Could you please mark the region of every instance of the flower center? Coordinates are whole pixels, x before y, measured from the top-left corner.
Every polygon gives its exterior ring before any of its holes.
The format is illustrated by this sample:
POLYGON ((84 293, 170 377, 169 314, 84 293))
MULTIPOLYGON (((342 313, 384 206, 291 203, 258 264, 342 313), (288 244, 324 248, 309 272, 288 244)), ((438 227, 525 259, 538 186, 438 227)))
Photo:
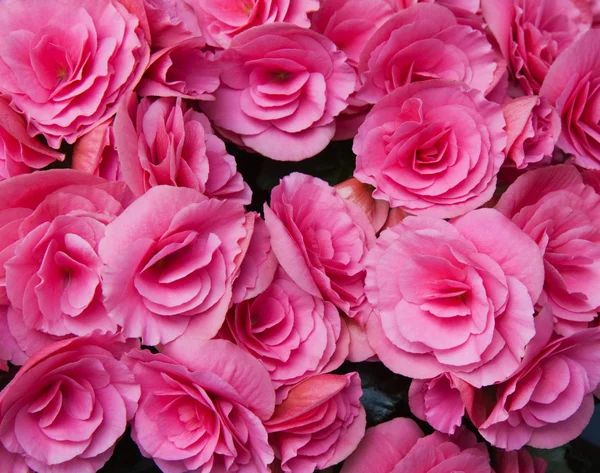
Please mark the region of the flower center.
POLYGON ((67 269, 63 271, 63 286, 64 288, 68 287, 72 277, 72 273, 70 269, 67 269))
POLYGON ((251 0, 242 0, 241 4, 242 10, 243 12, 249 16, 251 15, 254 9, 255 5, 253 1, 251 0))
POLYGON ((157 270, 162 270, 167 264, 167 258, 165 257, 155 262, 155 263, 151 266, 157 270))
POLYGON ((62 67, 59 66, 56 72, 57 78, 59 82, 59 83, 66 79, 67 77, 67 72, 66 68, 62 67))
POLYGON ((441 158, 439 151, 436 147, 430 147, 418 150, 416 158, 419 163, 424 164, 433 163, 438 162, 441 158))
POLYGON ((278 82, 283 82, 289 79, 291 75, 291 72, 287 71, 274 71, 272 74, 274 80, 278 82))

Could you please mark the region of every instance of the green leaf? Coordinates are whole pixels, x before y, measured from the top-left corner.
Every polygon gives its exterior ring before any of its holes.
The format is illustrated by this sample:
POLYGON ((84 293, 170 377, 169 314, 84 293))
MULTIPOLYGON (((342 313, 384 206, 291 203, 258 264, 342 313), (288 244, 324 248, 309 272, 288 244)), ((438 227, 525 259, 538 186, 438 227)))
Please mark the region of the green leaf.
POLYGON ((548 462, 548 468, 546 473, 574 473, 567 461, 569 450, 568 445, 553 449, 543 449, 529 448, 529 449, 533 457, 540 457, 544 459, 548 462))
POLYGON ((367 426, 373 426, 385 422, 397 417, 413 417, 408 406, 408 390, 411 380, 390 371, 381 363, 373 362, 351 363, 347 362, 335 372, 339 373, 358 372, 360 376, 363 392, 361 400, 367 415, 367 426))

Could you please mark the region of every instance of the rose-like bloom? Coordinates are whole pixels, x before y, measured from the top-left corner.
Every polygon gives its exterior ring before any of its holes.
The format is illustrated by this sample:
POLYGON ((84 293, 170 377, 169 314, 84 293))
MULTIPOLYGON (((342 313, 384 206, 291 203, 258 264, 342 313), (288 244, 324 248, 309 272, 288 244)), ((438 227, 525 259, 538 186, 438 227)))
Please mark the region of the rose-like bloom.
POLYGON ((19 227, 23 220, 29 216, 48 195, 63 187, 71 185, 99 185, 105 181, 89 174, 67 170, 53 170, 20 176, 0 182, 0 234, 0 306, 9 304, 5 289, 6 281, 4 263, 14 255, 14 249, 20 238, 19 227))
POLYGON ((506 123, 507 141, 506 150, 507 158, 519 169, 523 169, 532 164, 549 162, 553 153, 555 144, 560 134, 561 128, 560 118, 557 112, 548 102, 546 98, 533 95, 515 98, 503 104, 502 109, 506 123))
POLYGON ((552 339, 552 323, 551 310, 541 312, 536 318, 536 336, 527 348, 527 352, 519 371, 510 379, 497 387, 494 399, 489 399, 481 390, 467 397, 472 401, 467 406, 467 412, 483 437, 496 447, 508 450, 515 450, 527 445, 547 449, 558 447, 578 437, 590 420, 594 411, 593 393, 600 381, 600 328, 596 327, 584 330, 565 338, 552 339), (481 414, 482 409, 492 400, 492 408, 481 414))
POLYGON ((111 0, 58 0, 50 3, 44 0, 24 0, 0 4, 0 92, 11 96, 11 106, 26 116, 29 135, 43 134, 52 148, 59 148, 63 139, 69 143, 115 113, 123 94, 135 86, 148 63, 149 49, 137 17, 129 13, 119 2, 111 0))
POLYGON ((151 40, 153 48, 161 49, 178 43, 196 36, 201 36, 200 28, 195 13, 187 0, 143 0, 143 3, 151 34, 151 40))
POLYGON ((72 168, 102 177, 111 182, 124 180, 119 161, 119 156, 115 146, 115 140, 113 130, 113 121, 112 119, 99 125, 89 132, 79 138, 76 142, 73 148, 72 161, 72 168))
POLYGON ((461 391, 458 386, 463 382, 446 372, 430 380, 413 379, 409 389, 409 404, 411 411, 416 417, 429 423, 436 430, 448 434, 454 434, 456 430, 462 423, 462 418, 465 412, 465 407, 460 395, 461 391))
POLYGON ((151 353, 145 350, 132 350, 126 356, 123 361, 130 367, 141 387, 141 396, 139 408, 132 423, 132 436, 144 456, 152 458, 164 473, 204 472, 228 472, 268 473, 268 465, 273 459, 273 449, 269 446, 263 422, 272 415, 274 407, 274 391, 267 373, 258 361, 228 341, 222 340, 195 341, 179 351, 168 351, 169 356, 151 353))
MULTIPOLYGON (((538 93, 550 67, 557 57, 583 33, 589 29, 591 24, 591 13, 582 3, 571 0, 554 0, 550 2, 545 0, 481 0, 483 17, 497 42, 503 55, 507 59, 510 70, 526 94, 538 93)), ((565 83, 570 77, 565 78, 565 83)))
POLYGON ((214 100, 213 93, 219 85, 219 78, 220 68, 214 58, 214 53, 204 50, 205 42, 203 38, 196 37, 160 50, 152 55, 149 66, 135 91, 141 96, 178 97, 194 100, 214 100))
POLYGON ((545 473, 547 468, 547 462, 542 458, 538 457, 534 457, 524 448, 517 451, 511 451, 497 450, 496 453, 497 464, 496 469, 496 473, 545 473))
MULTIPOLYGON (((108 337, 91 336, 76 338, 58 342, 40 351, 27 362, 0 395, 0 442, 5 450, 4 455, 12 454, 14 465, 9 473, 25 473, 23 461, 30 468, 39 473, 54 473, 58 471, 66 473, 97 472, 111 457, 116 442, 124 433, 129 419, 135 414, 140 393, 140 388, 129 369, 119 360, 122 353, 134 345, 122 342, 114 336, 108 337)), ((8 465, 2 460, 3 472, 8 465)), ((0 447, 0 459, 3 454, 0 447)))
POLYGON ((210 46, 224 48, 228 48, 235 36, 249 29, 266 23, 281 22, 290 23, 305 28, 310 26, 308 14, 319 9, 319 0, 241 0, 237 1, 225 0, 184 0, 193 10, 201 29, 202 35, 210 46))
POLYGON ((256 297, 266 289, 272 282, 279 264, 275 255, 271 247, 271 241, 269 231, 264 221, 255 213, 254 224, 252 234, 247 251, 240 267, 239 274, 234 283, 232 301, 238 303, 256 297))
POLYGON ((10 107, 7 101, 0 97, 0 181, 14 176, 31 172, 36 169, 40 169, 56 161, 64 161, 65 155, 50 149, 28 135, 25 120, 10 107))
POLYGON ((362 85, 356 94, 356 98, 367 103, 375 104, 390 92, 409 83, 425 80, 444 79, 460 81, 471 87, 486 93, 495 86, 496 57, 489 42, 483 33, 465 25, 459 25, 453 13, 446 8, 435 4, 417 4, 394 15, 377 30, 362 50, 358 67, 362 85))
POLYGON ((294 384, 311 375, 332 371, 342 364, 348 353, 348 337, 337 309, 334 305, 304 291, 280 269, 269 287, 255 298, 236 305, 229 313, 222 330, 223 336, 233 341, 260 361, 266 368, 276 389, 284 385, 294 384))
POLYGON ((296 284, 312 295, 330 301, 347 314, 352 316, 365 300, 364 285, 365 271, 364 262, 369 248, 375 243, 375 232, 366 215, 357 205, 341 198, 332 187, 320 179, 298 173, 293 173, 283 179, 271 192, 270 207, 265 204, 264 210, 265 220, 271 235, 271 245, 280 264, 296 284))
POLYGON ((335 43, 339 49, 347 55, 349 64, 356 67, 364 47, 378 27, 390 18, 395 13, 394 0, 323 0, 318 11, 311 16, 311 28, 327 37, 335 43))
POLYGON ((557 110, 562 120, 562 131, 557 144, 562 150, 573 155, 575 164, 585 168, 594 169, 600 169, 600 111, 600 30, 594 29, 585 34, 562 54, 557 59, 550 69, 539 93, 546 98, 557 110))
MULTIPOLYGON (((48 194, 27 217, 18 222, 17 239, 12 247, 12 254, 4 264, 6 275, 6 291, 10 305, 7 316, 10 333, 17 341, 21 349, 29 355, 59 337, 90 334, 98 330, 103 333, 116 331, 117 327, 108 317, 102 302, 101 283, 103 264, 98 254, 98 244, 103 237, 107 224, 117 216, 134 199, 125 183, 108 183, 98 177, 94 186, 89 183, 61 187, 48 194)), ((46 170, 52 176, 36 179, 34 175, 27 181, 16 179, 6 182, 26 193, 24 185, 51 178, 55 173, 46 170)), ((74 182, 80 179, 78 171, 70 171, 74 182)))
POLYGON ((563 334, 569 334, 586 327, 595 319, 600 308, 600 215, 600 197, 592 187, 584 184, 581 176, 575 167, 570 165, 558 165, 528 172, 517 179, 501 197, 496 208, 510 219, 537 242, 544 256, 545 280, 542 304, 550 304, 556 323, 556 332, 563 334))
POLYGON ((382 362, 394 372, 416 379, 429 379, 448 372, 478 387, 490 385, 507 379, 519 366, 527 344, 535 333, 533 320, 534 306, 542 289, 544 271, 541 253, 533 239, 494 209, 478 209, 452 222, 426 217, 407 217, 398 225, 382 233, 367 259, 366 293, 374 309, 367 326, 370 343, 382 362))
POLYGON ((236 172, 235 158, 227 153, 224 142, 214 134, 207 117, 184 104, 181 98, 163 98, 155 99, 143 98, 139 104, 136 94, 131 94, 127 103, 116 115, 113 130, 115 142, 124 179, 135 194, 140 195, 152 187, 159 185, 167 185, 194 188, 208 197, 235 199, 244 204, 250 203, 252 193, 240 174, 236 172))
POLYGON ((253 28, 235 37, 230 46, 219 58, 222 69, 220 87, 215 93, 216 101, 202 103, 202 108, 217 128, 223 131, 227 137, 269 158, 284 161, 297 161, 314 156, 325 148, 335 134, 335 117, 348 106, 348 96, 355 90, 356 72, 346 63, 346 58, 329 39, 314 31, 288 24, 270 24, 253 28))
POLYGON ((281 461, 282 471, 286 473, 312 473, 316 470, 321 470, 338 463, 348 457, 356 448, 365 433, 366 415, 360 401, 362 394, 360 378, 357 372, 344 375, 323 374, 308 378, 293 387, 284 401, 276 407, 273 416, 265 423, 271 444, 274 448, 276 457, 281 461))
POLYGON ((116 219, 107 226, 105 238, 100 242, 100 255, 106 266, 103 279, 104 302, 110 318, 120 326, 126 337, 141 337, 145 346, 170 342, 185 332, 192 338, 212 338, 223 323, 231 299, 232 283, 237 273, 244 246, 243 240, 250 237, 245 225, 244 209, 241 203, 208 198, 194 189, 166 186, 158 186, 152 188, 133 203, 116 219))
POLYGON ((425 436, 421 430, 413 420, 405 418, 396 418, 368 429, 364 438, 354 453, 347 459, 342 468, 341 473, 452 473, 456 472, 471 473, 494 473, 490 465, 490 458, 484 443, 478 443, 475 435, 465 429, 452 436, 445 435, 438 432, 425 436))
POLYGON ((368 115, 354 140, 353 150, 357 157, 355 177, 362 182, 374 185, 374 198, 388 201, 392 207, 400 207, 410 213, 448 218, 463 214, 482 205, 491 198, 496 188, 497 174, 505 158, 503 151, 506 144, 505 122, 500 106, 485 99, 479 91, 467 88, 464 84, 441 80, 431 80, 406 85, 396 90, 377 103, 368 115))

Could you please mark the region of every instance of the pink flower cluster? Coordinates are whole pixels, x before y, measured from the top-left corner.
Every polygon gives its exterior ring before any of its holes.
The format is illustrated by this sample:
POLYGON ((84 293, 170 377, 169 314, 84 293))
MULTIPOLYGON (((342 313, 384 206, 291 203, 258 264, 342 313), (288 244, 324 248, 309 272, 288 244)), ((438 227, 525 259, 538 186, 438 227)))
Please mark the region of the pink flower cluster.
POLYGON ((6 462, 40 472, 98 470, 108 459, 128 420, 132 425, 132 435, 143 454, 154 459, 165 472, 245 470, 265 472, 276 456, 285 472, 310 472, 342 461, 355 449, 365 432, 365 412, 359 401, 362 394, 358 373, 331 374, 349 355, 351 333, 337 306, 345 308, 349 317, 359 313, 366 302, 364 287, 366 251, 375 243, 375 232, 366 213, 321 180, 300 174, 289 175, 273 192, 266 223, 255 213, 246 213, 239 197, 211 198, 194 188, 163 185, 152 186, 137 199, 124 182, 109 182, 99 176, 75 170, 50 170, 1 181, 2 263, 0 321, 3 359, 17 365, 26 363, 0 396, 0 441, 6 462), (127 408, 104 412, 117 394, 125 398, 127 408), (139 344, 160 346, 160 355, 138 349, 139 344), (288 207, 304 208, 313 218, 285 211, 288 207), (36 436, 24 438, 21 433, 36 428, 36 436), (115 369, 114 379, 98 371, 115 369), (319 212, 328 208, 327 226, 319 212), (299 238, 284 238, 292 230, 299 238))
POLYGON ((600 39, 598 1, 559 0, 0 0, 0 368, 13 378, 0 392, 0 471, 8 473, 95 473, 106 464, 126 430, 142 453, 166 473, 312 473, 344 462, 341 473, 544 473, 547 465, 522 447, 555 448, 577 438, 590 420, 600 380, 600 39), (368 428, 359 371, 351 363, 378 363, 412 380, 407 395, 411 413, 437 431, 426 436, 412 419, 396 418, 368 428), (343 158, 353 165, 353 178, 320 179, 318 162, 327 160, 331 141, 353 139, 343 158), (496 449, 493 457, 468 427, 496 449), (293 169, 284 176, 269 176, 269 169, 293 169))

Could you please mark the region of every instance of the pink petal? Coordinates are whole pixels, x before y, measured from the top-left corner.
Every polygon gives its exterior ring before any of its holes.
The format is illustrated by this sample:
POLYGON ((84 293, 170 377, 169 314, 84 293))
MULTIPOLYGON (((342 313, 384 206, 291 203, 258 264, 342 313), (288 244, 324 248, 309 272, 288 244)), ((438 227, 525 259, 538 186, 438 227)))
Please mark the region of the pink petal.
POLYGON ((395 465, 403 459, 415 445, 418 440, 424 434, 413 420, 402 418, 397 418, 368 429, 362 441, 352 455, 346 459, 340 473, 389 473, 394 470, 395 465))
POLYGON ((166 354, 194 371, 205 371, 215 373, 235 388, 241 398, 245 400, 249 408, 262 420, 268 419, 273 413, 275 401, 275 395, 268 373, 259 361, 230 342, 223 340, 198 340, 185 345, 175 343, 166 346, 164 350, 166 354))

